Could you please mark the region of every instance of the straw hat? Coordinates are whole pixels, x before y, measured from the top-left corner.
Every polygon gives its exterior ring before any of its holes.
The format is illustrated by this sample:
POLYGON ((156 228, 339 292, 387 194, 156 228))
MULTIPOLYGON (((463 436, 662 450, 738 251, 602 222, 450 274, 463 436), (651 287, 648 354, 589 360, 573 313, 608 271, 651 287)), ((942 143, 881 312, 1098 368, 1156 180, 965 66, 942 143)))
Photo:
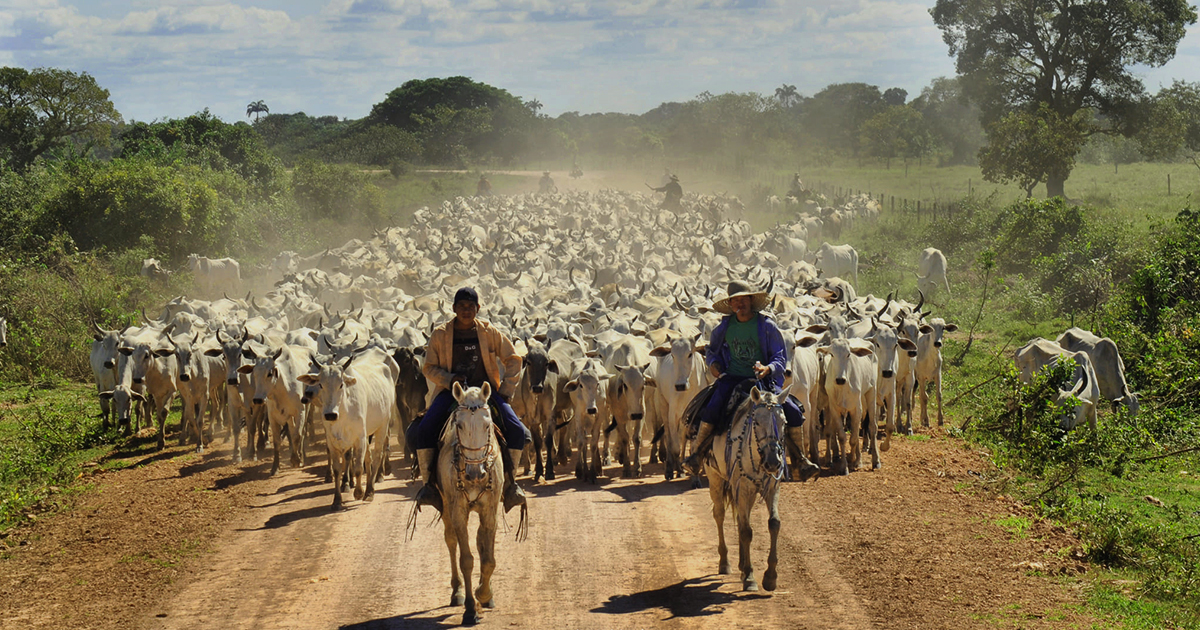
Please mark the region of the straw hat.
POLYGON ((755 291, 750 286, 743 282, 734 280, 729 283, 728 287, 727 296, 715 302, 713 306, 713 310, 725 314, 734 314, 730 304, 730 299, 741 296, 750 296, 752 299, 752 309, 755 311, 761 311, 769 302, 769 294, 765 291, 755 291))

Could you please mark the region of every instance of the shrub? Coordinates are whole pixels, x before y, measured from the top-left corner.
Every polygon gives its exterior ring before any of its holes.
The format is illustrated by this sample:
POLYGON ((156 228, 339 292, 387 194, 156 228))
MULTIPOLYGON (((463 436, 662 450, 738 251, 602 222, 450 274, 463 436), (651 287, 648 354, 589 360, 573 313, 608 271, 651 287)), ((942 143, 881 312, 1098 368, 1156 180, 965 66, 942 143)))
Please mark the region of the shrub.
POLYGON ((298 206, 310 218, 335 220, 378 225, 383 215, 382 193, 371 181, 370 177, 356 168, 349 166, 332 165, 312 160, 302 160, 297 166, 293 174, 293 191, 298 206))

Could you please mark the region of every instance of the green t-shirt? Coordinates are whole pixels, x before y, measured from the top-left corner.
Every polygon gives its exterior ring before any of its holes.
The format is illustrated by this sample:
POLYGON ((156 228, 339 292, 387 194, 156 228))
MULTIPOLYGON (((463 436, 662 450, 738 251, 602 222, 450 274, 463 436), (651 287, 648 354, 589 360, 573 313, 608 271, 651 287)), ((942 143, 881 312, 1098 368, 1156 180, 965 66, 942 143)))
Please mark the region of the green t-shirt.
POLYGON ((758 331, 758 313, 752 319, 746 322, 741 322, 734 316, 725 333, 725 341, 730 349, 731 358, 730 365, 726 368, 729 374, 739 377, 748 377, 755 376, 753 368, 754 364, 762 360, 762 353, 758 331))

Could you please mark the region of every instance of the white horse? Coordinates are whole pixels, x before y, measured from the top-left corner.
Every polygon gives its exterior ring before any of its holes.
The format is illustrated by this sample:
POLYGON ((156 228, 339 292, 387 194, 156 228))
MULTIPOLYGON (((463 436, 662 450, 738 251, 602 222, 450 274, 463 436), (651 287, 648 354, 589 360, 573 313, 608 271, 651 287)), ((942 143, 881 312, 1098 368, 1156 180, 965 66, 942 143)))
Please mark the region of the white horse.
MULTIPOLYGON (((449 551, 451 570, 452 606, 466 605, 462 625, 473 625, 480 620, 476 607, 476 602, 485 609, 494 606, 490 581, 496 565, 495 552, 497 518, 504 481, 500 448, 487 402, 492 394, 490 384, 485 382, 481 388, 464 388, 456 381, 451 392, 459 405, 443 430, 437 467, 440 491, 443 503, 442 515, 445 539, 449 551), (481 565, 479 586, 473 593, 469 590, 474 562, 469 545, 468 522, 471 512, 478 514, 479 524, 476 540, 481 565), (457 547, 459 551, 458 564, 454 561, 457 547)), ((523 508, 521 518, 524 525, 525 513, 523 508)))
POLYGON ((759 585, 754 577, 750 555, 750 547, 753 534, 749 517, 757 496, 762 495, 768 511, 768 526, 771 538, 768 566, 763 576, 762 587, 768 591, 775 591, 777 576, 777 542, 781 524, 778 507, 779 484, 785 472, 784 428, 785 423, 782 405, 786 395, 759 390, 757 386, 751 390, 749 399, 741 405, 735 413, 729 431, 715 437, 706 468, 713 505, 713 514, 718 530, 719 574, 731 573, 723 526, 727 502, 735 510, 739 535, 739 566, 744 590, 759 591, 759 585))

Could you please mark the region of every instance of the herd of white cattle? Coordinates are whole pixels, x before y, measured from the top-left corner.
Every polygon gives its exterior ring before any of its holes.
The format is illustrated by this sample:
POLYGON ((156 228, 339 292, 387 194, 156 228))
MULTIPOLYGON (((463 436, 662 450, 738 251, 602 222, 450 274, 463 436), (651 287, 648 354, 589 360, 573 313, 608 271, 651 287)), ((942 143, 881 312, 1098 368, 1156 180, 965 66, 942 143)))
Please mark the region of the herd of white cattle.
MULTIPOLYGON (((783 332, 790 357, 785 387, 806 408, 806 438, 799 451, 841 475, 860 467, 864 449, 877 469, 894 431, 911 432, 917 399, 923 426, 929 424, 928 386, 937 397, 936 421, 942 424, 942 335, 957 328, 907 300, 856 295, 858 253, 851 246, 821 243, 832 216, 839 227, 878 216, 879 204, 863 195, 830 210, 808 201, 789 222, 757 234, 726 198, 688 195, 680 212, 662 210, 645 194, 605 192, 456 199, 415 213, 411 223, 307 257, 284 251, 252 280, 243 278, 237 261, 192 256, 188 263, 202 299, 176 297, 140 326, 96 331, 91 354, 103 415, 124 425, 157 419, 158 445, 165 446, 165 421, 175 396, 182 400, 180 443, 194 442, 202 452, 216 423, 230 428, 234 462, 259 455, 269 434, 274 450, 273 474, 280 466, 281 436, 287 434, 293 466, 304 464, 306 443, 322 425, 335 483, 334 506, 342 505, 338 476, 352 472, 356 498, 369 497, 375 480, 388 468, 389 448, 433 396, 420 372, 430 328, 450 319, 451 296, 463 285, 479 290, 483 316, 513 339, 525 361, 519 388, 511 403, 535 437, 525 463, 525 473, 553 480, 556 465, 572 467, 577 477, 594 481, 610 451, 626 476, 639 476, 646 445, 651 461, 663 461, 668 481, 680 474, 685 446, 684 408, 711 379, 702 359, 707 337, 722 317, 710 309, 731 279, 756 283, 773 296, 767 310, 783 332), (878 422, 885 422, 884 442, 876 446, 878 422)), ((918 275, 923 289, 946 288, 946 259, 932 248, 923 252, 918 275)), ((1136 405, 1136 399, 1124 392, 1115 397, 1136 405)))

